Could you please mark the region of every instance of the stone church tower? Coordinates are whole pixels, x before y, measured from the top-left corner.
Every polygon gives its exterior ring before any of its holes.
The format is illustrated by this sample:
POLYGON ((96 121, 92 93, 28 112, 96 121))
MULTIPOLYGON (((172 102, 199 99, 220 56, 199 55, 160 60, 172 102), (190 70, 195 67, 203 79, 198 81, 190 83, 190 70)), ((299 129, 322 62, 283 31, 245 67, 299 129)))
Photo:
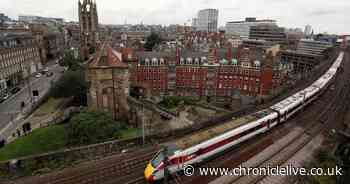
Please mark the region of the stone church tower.
POLYGON ((79 13, 80 35, 80 55, 83 60, 87 59, 89 54, 90 53, 95 51, 97 47, 98 35, 98 19, 96 2, 91 0, 79 0, 79 13))

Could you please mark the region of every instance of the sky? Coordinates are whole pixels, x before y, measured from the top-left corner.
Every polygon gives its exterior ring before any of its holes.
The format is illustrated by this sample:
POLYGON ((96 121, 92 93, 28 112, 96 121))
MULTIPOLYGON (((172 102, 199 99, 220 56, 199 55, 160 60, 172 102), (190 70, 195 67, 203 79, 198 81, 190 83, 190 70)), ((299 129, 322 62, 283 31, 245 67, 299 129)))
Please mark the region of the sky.
MULTIPOLYGON (((291 28, 300 28, 304 29, 305 25, 310 24, 316 33, 325 32, 337 34, 350 34, 350 0, 96 0, 98 9, 99 22, 103 24, 138 24, 142 22, 145 24, 160 24, 164 25, 175 24, 191 24, 190 20, 197 15, 198 10, 208 8, 214 8, 219 10, 219 26, 224 26, 226 22, 243 20, 246 17, 256 17, 259 19, 275 19, 280 26, 291 28)), ((4 13, 14 19, 18 19, 18 15, 34 15, 63 18, 67 20, 78 21, 78 0, 0 0, 0 13, 4 13)))

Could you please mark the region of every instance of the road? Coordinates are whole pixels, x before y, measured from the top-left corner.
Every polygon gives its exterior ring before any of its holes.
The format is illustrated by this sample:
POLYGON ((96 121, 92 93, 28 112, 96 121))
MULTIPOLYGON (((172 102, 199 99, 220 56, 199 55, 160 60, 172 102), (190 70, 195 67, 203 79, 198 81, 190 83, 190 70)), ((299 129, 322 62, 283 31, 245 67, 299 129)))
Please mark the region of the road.
POLYGON ((61 71, 64 69, 53 62, 48 64, 49 71, 54 73, 54 75, 50 77, 43 75, 39 78, 32 76, 29 81, 30 85, 29 89, 26 81, 21 87, 21 90, 17 94, 13 95, 7 100, 0 104, 0 137, 6 137, 9 135, 4 135, 4 133, 8 134, 11 130, 10 124, 21 115, 21 102, 25 102, 26 106, 26 110, 31 109, 31 103, 32 105, 29 93, 33 93, 29 90, 39 90, 39 98, 43 97, 43 95, 47 93, 53 81, 56 81, 62 75, 61 71))

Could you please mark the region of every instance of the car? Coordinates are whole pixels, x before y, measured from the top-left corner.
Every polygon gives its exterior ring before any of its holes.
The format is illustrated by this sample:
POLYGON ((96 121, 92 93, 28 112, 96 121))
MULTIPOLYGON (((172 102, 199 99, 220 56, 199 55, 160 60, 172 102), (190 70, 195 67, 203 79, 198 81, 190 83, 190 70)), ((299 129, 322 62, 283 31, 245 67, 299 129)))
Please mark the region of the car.
POLYGON ((13 94, 14 94, 18 93, 21 89, 22 88, 16 87, 12 89, 11 92, 13 94))
POLYGON ((43 75, 41 73, 37 73, 35 76, 37 78, 39 78, 43 75))
POLYGON ((47 66, 43 71, 45 72, 49 72, 49 68, 47 66))
POLYGON ((5 94, 2 98, 2 99, 7 100, 9 98, 9 94, 5 94))
POLYGON ((53 72, 49 72, 45 74, 47 75, 45 76, 50 77, 54 75, 54 73, 53 72))

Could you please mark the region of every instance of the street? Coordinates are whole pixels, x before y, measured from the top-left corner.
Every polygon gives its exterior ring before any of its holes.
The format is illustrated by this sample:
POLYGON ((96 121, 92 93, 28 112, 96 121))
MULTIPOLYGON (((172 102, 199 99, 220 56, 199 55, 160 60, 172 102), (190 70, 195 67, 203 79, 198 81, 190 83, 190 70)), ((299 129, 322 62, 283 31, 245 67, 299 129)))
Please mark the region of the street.
POLYGON ((32 103, 31 102, 30 96, 33 90, 39 90, 39 98, 43 97, 49 90, 51 85, 52 81, 56 81, 62 74, 61 72, 63 68, 53 62, 48 65, 49 71, 54 73, 54 75, 50 77, 43 75, 39 78, 37 78, 34 76, 30 77, 29 84, 30 82, 30 88, 28 89, 27 81, 21 86, 21 90, 16 94, 12 95, 9 99, 0 104, 0 137, 8 137, 11 133, 13 128, 17 128, 17 126, 11 124, 11 120, 12 121, 19 117, 21 113, 21 102, 25 102, 25 106, 26 110, 31 108, 32 103))

